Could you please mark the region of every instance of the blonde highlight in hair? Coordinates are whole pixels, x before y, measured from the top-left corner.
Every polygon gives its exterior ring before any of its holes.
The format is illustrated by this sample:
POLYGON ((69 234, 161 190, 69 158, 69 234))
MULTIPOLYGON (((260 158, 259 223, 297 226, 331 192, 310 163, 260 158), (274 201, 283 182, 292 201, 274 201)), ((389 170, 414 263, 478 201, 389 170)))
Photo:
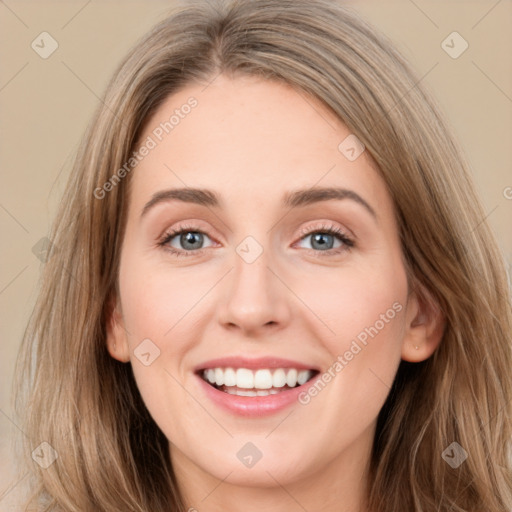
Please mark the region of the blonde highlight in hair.
POLYGON ((185 511, 168 455, 168 442, 147 411, 136 385, 130 365, 112 359, 106 348, 106 328, 117 287, 117 277, 131 181, 129 174, 101 200, 93 194, 129 159, 148 119, 169 95, 191 83, 209 83, 219 74, 252 75, 289 84, 302 94, 320 99, 364 144, 378 166, 394 202, 410 286, 430 309, 440 308, 447 319, 442 342, 432 356, 422 363, 401 363, 392 388, 379 416, 372 455, 367 509, 377 512, 415 511, 420 512, 501 512, 512 509, 512 470, 510 461, 512 378, 512 320, 510 291, 503 257, 485 219, 484 212, 471 181, 469 167, 432 98, 391 43, 348 9, 328 0, 245 0, 224 2, 185 2, 155 27, 129 53, 115 73, 81 143, 50 237, 56 249, 44 267, 39 296, 24 336, 17 363, 15 409, 23 429, 24 472, 29 472, 32 495, 27 504, 45 511, 146 512, 185 511), (48 469, 41 469, 32 462, 31 451, 44 440, 58 452, 58 458, 48 469), (441 456, 452 442, 458 442, 470 456, 455 470, 441 456))

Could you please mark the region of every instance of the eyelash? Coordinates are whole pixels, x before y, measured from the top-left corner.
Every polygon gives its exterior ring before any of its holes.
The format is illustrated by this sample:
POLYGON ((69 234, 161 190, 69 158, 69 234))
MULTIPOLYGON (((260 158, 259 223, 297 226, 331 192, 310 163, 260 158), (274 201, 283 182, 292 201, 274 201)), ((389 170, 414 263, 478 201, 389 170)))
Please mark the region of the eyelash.
MULTIPOLYGON (((306 228, 301 231, 299 241, 309 235, 319 233, 333 235, 343 242, 343 246, 336 249, 330 249, 326 251, 320 251, 312 249, 305 249, 311 251, 317 255, 324 257, 336 256, 342 252, 350 249, 355 246, 354 241, 335 225, 323 225, 312 229, 306 228)), ((190 232, 198 233, 208 235, 196 226, 188 225, 181 225, 176 228, 164 234, 162 238, 158 243, 158 246, 178 257, 184 256, 185 257, 201 255, 206 249, 190 250, 191 251, 178 250, 167 245, 174 237, 183 233, 190 232)))

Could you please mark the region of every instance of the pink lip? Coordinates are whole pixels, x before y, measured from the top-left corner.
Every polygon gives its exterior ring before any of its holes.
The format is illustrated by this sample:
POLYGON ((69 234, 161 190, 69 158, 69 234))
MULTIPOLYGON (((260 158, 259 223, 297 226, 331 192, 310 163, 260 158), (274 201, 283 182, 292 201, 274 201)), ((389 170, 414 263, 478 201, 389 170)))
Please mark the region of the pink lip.
POLYGON ((303 385, 274 394, 266 396, 258 396, 250 397, 233 395, 217 389, 204 380, 197 372, 195 376, 199 379, 200 385, 208 398, 223 409, 241 416, 257 418, 266 416, 277 412, 285 408, 298 401, 298 396, 315 383, 317 379, 322 377, 320 372, 303 385))
POLYGON ((257 369, 262 368, 291 368, 311 370, 319 370, 319 368, 296 361, 272 356, 256 358, 249 358, 241 356, 227 356, 229 357, 220 358, 204 362, 196 366, 193 371, 197 372, 200 370, 219 367, 224 368, 230 367, 235 368, 257 369))

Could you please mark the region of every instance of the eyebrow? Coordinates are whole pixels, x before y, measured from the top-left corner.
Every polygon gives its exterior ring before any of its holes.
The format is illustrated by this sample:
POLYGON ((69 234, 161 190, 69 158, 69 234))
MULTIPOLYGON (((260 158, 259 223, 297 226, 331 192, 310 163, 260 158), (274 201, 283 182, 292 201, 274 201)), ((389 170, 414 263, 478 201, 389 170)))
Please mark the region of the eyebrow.
MULTIPOLYGON (((313 188, 294 190, 285 194, 283 198, 283 206, 290 208, 302 207, 323 201, 334 200, 343 200, 347 199, 356 202, 362 206, 377 220, 377 215, 374 209, 360 195, 353 191, 348 189, 333 187, 317 187, 313 188)), ((183 202, 196 204, 208 207, 221 208, 222 203, 218 195, 212 191, 207 189, 193 188, 188 187, 164 190, 155 193, 152 197, 145 205, 141 213, 141 218, 147 214, 149 210, 159 203, 175 200, 183 202)))

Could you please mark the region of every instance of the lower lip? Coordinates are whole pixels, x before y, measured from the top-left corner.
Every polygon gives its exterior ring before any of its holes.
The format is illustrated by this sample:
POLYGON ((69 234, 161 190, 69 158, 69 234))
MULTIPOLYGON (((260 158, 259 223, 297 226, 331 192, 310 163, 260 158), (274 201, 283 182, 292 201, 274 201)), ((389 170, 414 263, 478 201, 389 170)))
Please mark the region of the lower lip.
POLYGON ((263 417, 281 411, 295 402, 298 402, 298 397, 301 393, 306 391, 322 375, 319 373, 303 385, 274 394, 263 396, 258 396, 248 397, 235 395, 219 390, 206 382, 203 378, 196 374, 205 393, 212 401, 221 407, 240 416, 253 417, 263 417))

